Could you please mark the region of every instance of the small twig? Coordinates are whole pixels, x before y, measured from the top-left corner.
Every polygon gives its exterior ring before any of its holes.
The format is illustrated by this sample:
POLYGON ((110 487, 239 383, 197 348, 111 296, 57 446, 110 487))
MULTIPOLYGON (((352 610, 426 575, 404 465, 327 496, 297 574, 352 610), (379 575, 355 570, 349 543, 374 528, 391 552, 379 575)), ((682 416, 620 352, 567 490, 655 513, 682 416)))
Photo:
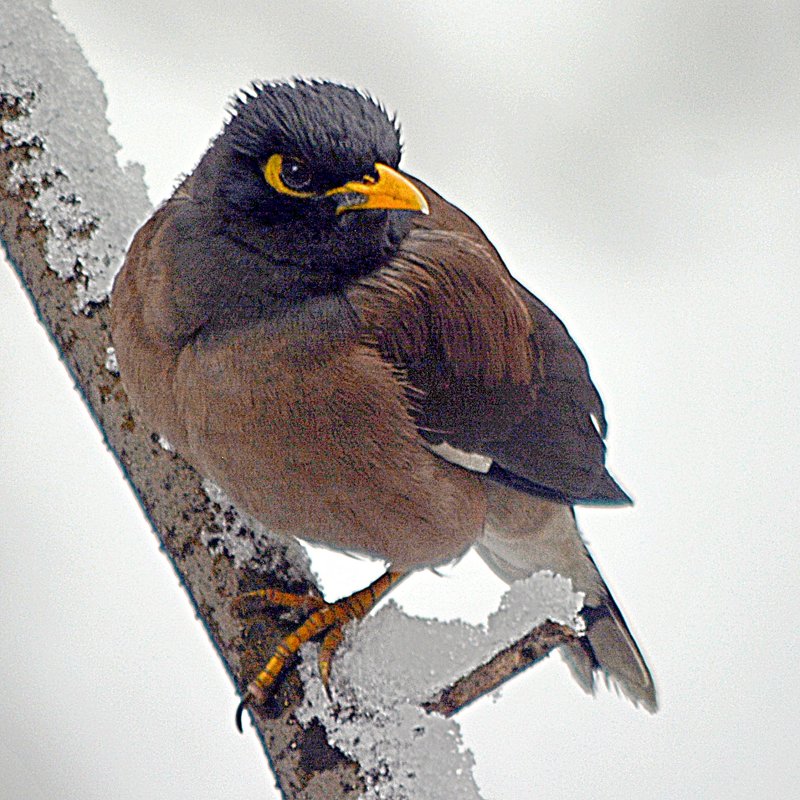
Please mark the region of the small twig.
POLYGON ((510 678, 543 658, 555 648, 575 640, 580 635, 567 626, 548 621, 533 630, 514 644, 494 656, 491 660, 460 679, 453 685, 442 690, 437 697, 423 704, 425 710, 449 717, 475 700, 495 689, 510 678))

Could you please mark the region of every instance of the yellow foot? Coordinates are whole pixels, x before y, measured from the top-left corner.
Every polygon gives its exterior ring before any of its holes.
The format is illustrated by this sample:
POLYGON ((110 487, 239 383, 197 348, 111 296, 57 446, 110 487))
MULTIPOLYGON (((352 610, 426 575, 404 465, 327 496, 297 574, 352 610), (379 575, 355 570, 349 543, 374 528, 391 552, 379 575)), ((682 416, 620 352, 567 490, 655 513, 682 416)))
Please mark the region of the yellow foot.
POLYGON ((242 732, 242 715, 245 708, 252 703, 263 704, 286 664, 292 660, 302 645, 320 634, 325 633, 319 652, 318 660, 321 678, 327 691, 332 657, 343 638, 343 627, 352 620, 364 618, 386 592, 406 574, 401 572, 388 571, 369 586, 332 604, 312 595, 296 595, 273 589, 265 589, 243 595, 236 601, 253 599, 262 600, 271 605, 299 608, 312 612, 303 624, 283 639, 263 669, 249 684, 236 713, 237 728, 242 732))

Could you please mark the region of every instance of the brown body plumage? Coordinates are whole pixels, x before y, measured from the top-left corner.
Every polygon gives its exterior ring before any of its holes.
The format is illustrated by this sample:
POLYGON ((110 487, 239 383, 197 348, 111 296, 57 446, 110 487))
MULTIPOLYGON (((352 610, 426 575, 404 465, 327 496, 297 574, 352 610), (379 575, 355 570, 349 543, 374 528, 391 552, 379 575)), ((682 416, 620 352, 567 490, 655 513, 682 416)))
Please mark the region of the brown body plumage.
MULTIPOLYGON (((655 708, 655 693, 647 667, 577 532, 570 506, 576 502, 627 502, 627 498, 604 468, 604 412, 582 356, 558 318, 513 279, 490 243, 472 220, 416 179, 398 177, 424 195, 429 215, 337 208, 338 219, 318 223, 320 232, 297 246, 297 279, 281 258, 295 248, 286 226, 300 223, 313 201, 321 207, 340 189, 288 190, 282 185, 265 200, 240 200, 218 175, 226 163, 225 137, 244 136, 234 121, 183 185, 137 234, 113 293, 113 334, 124 385, 144 418, 192 464, 227 490, 236 502, 275 531, 384 559, 393 570, 402 571, 451 561, 475 543, 492 568, 509 580, 540 568, 552 568, 572 578, 594 609, 587 643, 573 650, 573 664, 584 685, 591 686, 593 669, 606 668, 633 699, 655 708), (362 256, 346 260, 347 236, 364 243, 362 233, 341 226, 384 225, 371 233, 384 249, 371 264, 362 256), (346 244, 330 243, 332 269, 319 267, 328 224, 346 244), (272 250, 262 257, 247 225, 248 214, 264 221, 258 233, 272 250), (477 459, 478 471, 451 462, 477 459), (464 452, 449 461, 441 445, 464 452)), ((302 104, 325 116, 325 103, 335 106, 343 89, 329 84, 300 84, 301 97, 270 99, 268 86, 239 110, 248 138, 232 149, 245 152, 259 133, 247 104, 291 101, 295 124, 322 124, 302 104)), ((367 166, 341 173, 346 187, 373 186, 375 179, 353 184, 371 164, 400 159, 397 154, 366 153, 367 166)), ((327 137, 324 146, 334 153, 316 173, 339 169, 344 144, 327 137)), ((274 148, 292 149, 283 130, 280 146, 267 141, 255 158, 262 165, 274 148)), ((364 124, 347 107, 333 126, 364 124)), ((310 133, 303 155, 321 144, 310 133)))

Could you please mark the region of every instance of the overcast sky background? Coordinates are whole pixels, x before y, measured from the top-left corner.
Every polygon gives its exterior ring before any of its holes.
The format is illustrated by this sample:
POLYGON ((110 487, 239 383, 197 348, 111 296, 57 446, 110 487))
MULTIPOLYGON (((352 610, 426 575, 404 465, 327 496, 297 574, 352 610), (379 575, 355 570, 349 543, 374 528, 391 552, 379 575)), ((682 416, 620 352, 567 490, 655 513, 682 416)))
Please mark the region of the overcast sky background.
MULTIPOLYGON (((460 715, 465 739, 477 756, 476 777, 486 798, 745 798, 790 795, 800 779, 796 747, 798 727, 796 591, 800 550, 797 528, 798 268, 800 264, 800 10, 797 3, 365 3, 56 0, 55 7, 106 86, 112 130, 126 159, 142 162, 153 202, 167 198, 179 173, 190 171, 221 124, 229 95, 255 77, 321 76, 366 87, 400 115, 406 146, 403 164, 479 221, 517 277, 560 314, 585 353, 610 415, 609 464, 636 501, 634 509, 580 511, 581 527, 655 674, 662 710, 653 718, 602 688, 594 700, 582 695, 558 657, 510 682, 496 702, 484 701, 460 715)), ((0 681, 0 798, 273 798, 274 784, 252 729, 242 738, 234 730, 235 692, 171 570, 8 267, 0 267, 0 681)), ((413 612, 479 616, 489 611, 498 587, 488 571, 470 560, 454 577, 417 576, 396 593, 413 612)), ((362 586, 368 576, 349 559, 323 568, 333 593, 362 586), (352 570, 352 586, 333 582, 352 570)))

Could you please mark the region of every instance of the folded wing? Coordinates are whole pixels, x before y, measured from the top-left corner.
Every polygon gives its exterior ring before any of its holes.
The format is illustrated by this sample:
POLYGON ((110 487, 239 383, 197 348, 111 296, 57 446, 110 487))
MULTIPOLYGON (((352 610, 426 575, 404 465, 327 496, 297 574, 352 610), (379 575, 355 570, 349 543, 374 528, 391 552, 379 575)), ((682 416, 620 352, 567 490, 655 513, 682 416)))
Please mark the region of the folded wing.
POLYGON ((416 182, 428 200, 431 214, 416 219, 416 225, 388 266, 364 279, 350 291, 350 299, 365 323, 368 334, 405 383, 421 435, 433 446, 444 445, 491 460, 487 477, 517 489, 565 503, 626 503, 631 501, 605 469, 605 418, 602 403, 583 356, 556 314, 511 277, 495 249, 473 221, 426 186, 416 182))

